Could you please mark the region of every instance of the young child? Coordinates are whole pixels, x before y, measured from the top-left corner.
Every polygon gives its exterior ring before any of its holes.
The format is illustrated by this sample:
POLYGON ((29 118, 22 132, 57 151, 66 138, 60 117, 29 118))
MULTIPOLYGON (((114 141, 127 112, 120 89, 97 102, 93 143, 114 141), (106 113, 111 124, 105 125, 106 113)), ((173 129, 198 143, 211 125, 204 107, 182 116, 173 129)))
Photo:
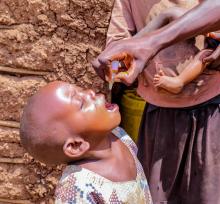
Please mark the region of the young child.
POLYGON ((117 105, 106 102, 104 96, 100 94, 96 94, 91 90, 84 90, 76 86, 63 82, 52 82, 38 91, 35 95, 31 97, 23 112, 20 131, 21 141, 26 150, 37 159, 48 164, 55 164, 66 163, 68 164, 58 185, 56 191, 56 203, 71 203, 76 204, 80 203, 93 204, 104 204, 108 203, 115 204, 121 203, 136 204, 152 204, 148 184, 141 165, 136 157, 137 149, 136 145, 126 133, 118 126, 120 122, 120 113, 117 105))
MULTIPOLYGON (((179 75, 174 77, 172 76, 167 76, 161 69, 154 77, 154 83, 155 87, 160 87, 172 93, 176 94, 180 93, 185 85, 197 78, 210 63, 215 60, 220 56, 220 32, 212 32, 206 35, 207 49, 201 50, 194 58, 184 69, 179 75)), ((139 32, 136 36, 140 36, 148 32, 150 32, 160 28, 166 25, 172 21, 183 15, 186 11, 185 9, 177 7, 173 7, 168 9, 164 12, 159 15, 147 25, 144 29, 139 32)))

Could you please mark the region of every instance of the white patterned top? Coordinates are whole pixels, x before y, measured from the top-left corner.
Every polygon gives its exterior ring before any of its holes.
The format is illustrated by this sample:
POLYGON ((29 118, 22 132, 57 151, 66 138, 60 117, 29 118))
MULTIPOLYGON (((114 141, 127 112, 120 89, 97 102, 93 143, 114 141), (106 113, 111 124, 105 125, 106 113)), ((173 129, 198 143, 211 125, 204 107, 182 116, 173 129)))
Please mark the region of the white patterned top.
POLYGON ((76 165, 70 165, 66 167, 60 180, 56 190, 55 197, 56 198, 55 203, 58 204, 62 203, 75 204, 152 204, 152 201, 150 193, 148 184, 146 179, 141 165, 136 156, 137 152, 137 146, 133 141, 123 129, 118 127, 111 132, 116 136, 127 146, 135 160, 137 171, 137 175, 136 179, 132 181, 122 182, 113 182, 87 169, 80 167, 76 165))

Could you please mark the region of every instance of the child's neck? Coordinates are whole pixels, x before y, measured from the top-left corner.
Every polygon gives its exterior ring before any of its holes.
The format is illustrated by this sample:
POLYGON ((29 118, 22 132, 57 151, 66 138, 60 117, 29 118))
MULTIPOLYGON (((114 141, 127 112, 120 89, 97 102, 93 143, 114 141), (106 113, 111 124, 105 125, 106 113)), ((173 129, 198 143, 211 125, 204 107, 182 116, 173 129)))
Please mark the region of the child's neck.
POLYGON ((87 154, 85 158, 86 159, 93 159, 97 160, 106 159, 110 158, 112 155, 112 141, 113 143, 116 139, 114 135, 110 132, 106 132, 108 133, 104 133, 97 135, 90 135, 88 138, 90 145, 90 149, 87 154))
POLYGON ((136 167, 134 159, 132 155, 129 151, 125 144, 118 139, 115 135, 110 132, 106 135, 103 136, 101 141, 99 137, 99 142, 93 140, 94 144, 91 149, 85 157, 80 161, 75 164, 94 172, 112 181, 128 181, 136 179, 136 167))

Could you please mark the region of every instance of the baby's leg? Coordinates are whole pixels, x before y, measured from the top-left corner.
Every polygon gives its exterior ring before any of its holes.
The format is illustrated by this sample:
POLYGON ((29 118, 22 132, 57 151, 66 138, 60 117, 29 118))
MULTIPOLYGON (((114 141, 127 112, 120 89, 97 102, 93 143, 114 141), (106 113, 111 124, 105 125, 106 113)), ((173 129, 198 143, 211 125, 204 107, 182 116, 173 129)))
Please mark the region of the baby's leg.
POLYGON ((162 70, 154 76, 154 80, 153 82, 155 86, 155 87, 159 87, 163 88, 168 91, 172 93, 177 94, 181 92, 184 86, 185 85, 192 81, 196 78, 202 73, 205 68, 207 64, 206 64, 201 61, 203 61, 202 59, 210 55, 213 51, 211 50, 202 50, 197 54, 193 60, 178 76, 174 77, 166 76, 162 70))
POLYGON ((172 77, 164 75, 166 74, 161 70, 154 76, 154 80, 153 82, 155 87, 159 87, 164 89, 172 93, 177 94, 181 91, 184 85, 181 79, 177 77, 172 77))

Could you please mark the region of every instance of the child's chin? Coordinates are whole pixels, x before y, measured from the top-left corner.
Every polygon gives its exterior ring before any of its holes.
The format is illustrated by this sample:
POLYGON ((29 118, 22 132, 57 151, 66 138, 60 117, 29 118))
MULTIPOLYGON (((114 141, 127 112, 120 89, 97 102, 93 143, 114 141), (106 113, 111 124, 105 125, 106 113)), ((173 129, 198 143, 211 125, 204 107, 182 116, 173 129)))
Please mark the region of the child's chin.
POLYGON ((117 125, 118 127, 121 121, 121 116, 119 112, 118 112, 116 116, 114 118, 112 122, 113 129, 117 127, 117 125))

